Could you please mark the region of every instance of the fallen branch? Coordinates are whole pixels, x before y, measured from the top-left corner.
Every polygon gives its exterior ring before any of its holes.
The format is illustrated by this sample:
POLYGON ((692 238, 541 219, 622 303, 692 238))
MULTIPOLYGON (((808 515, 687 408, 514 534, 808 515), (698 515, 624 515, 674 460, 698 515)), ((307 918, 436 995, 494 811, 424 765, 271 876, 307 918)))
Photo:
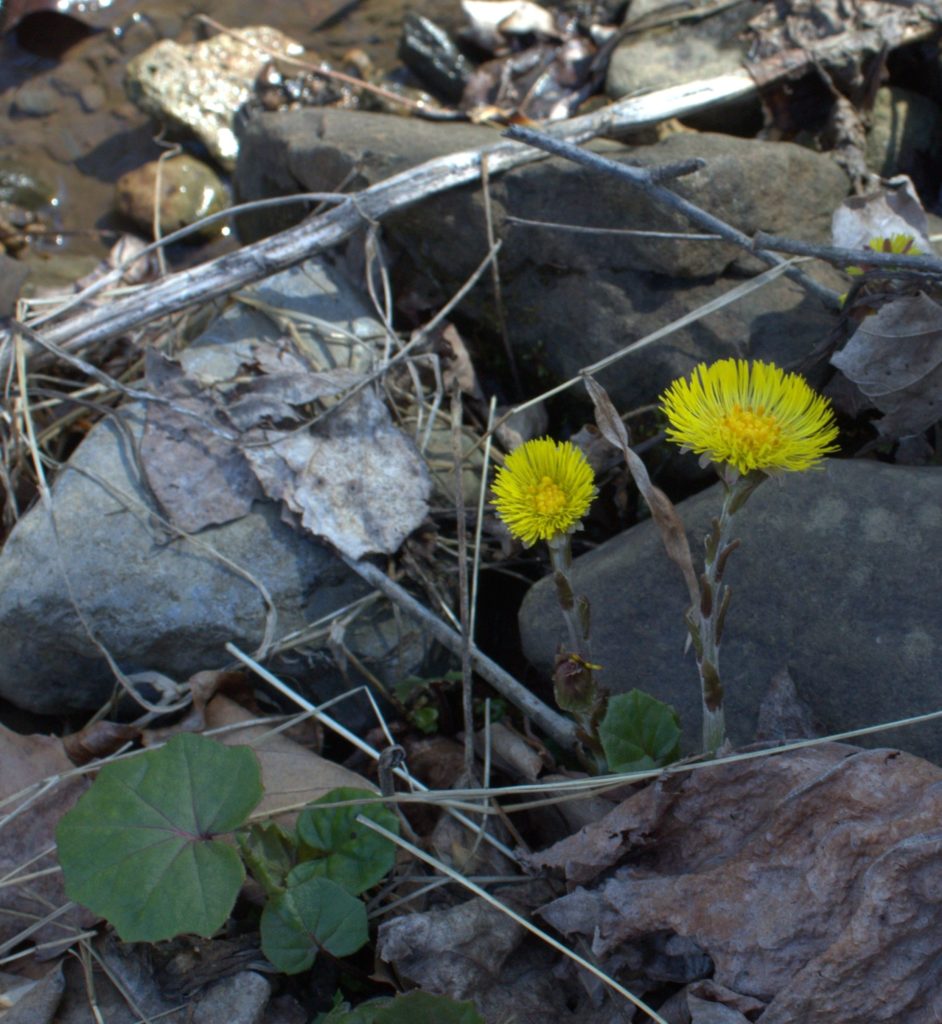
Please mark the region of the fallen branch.
MULTIPOLYGON (((179 272, 138 290, 134 295, 83 311, 42 331, 43 337, 71 353, 120 336, 161 317, 206 302, 277 273, 343 242, 366 223, 373 222, 433 195, 480 180, 482 159, 486 156, 490 176, 544 158, 531 147, 500 140, 490 145, 437 158, 405 171, 353 195, 333 209, 282 232, 191 269, 179 272)), ((749 75, 744 71, 620 101, 602 109, 549 127, 552 136, 575 143, 647 127, 674 116, 685 116, 752 93, 756 89, 749 75)), ((12 348, 8 332, 0 350, 0 375, 8 372, 12 348)))

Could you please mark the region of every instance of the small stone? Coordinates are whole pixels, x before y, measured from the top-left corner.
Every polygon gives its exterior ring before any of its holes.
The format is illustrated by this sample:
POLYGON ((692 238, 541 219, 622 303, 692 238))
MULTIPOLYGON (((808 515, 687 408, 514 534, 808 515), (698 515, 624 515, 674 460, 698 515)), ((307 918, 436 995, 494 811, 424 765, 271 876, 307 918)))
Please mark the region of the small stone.
POLYGON ((37 117, 43 117, 53 113, 59 108, 60 98, 53 89, 42 86, 33 86, 27 85, 20 88, 17 92, 12 111, 14 116, 37 117))
POLYGON ((94 112, 102 108, 107 101, 107 94, 104 88, 98 83, 91 83, 82 87, 79 93, 80 101, 84 110, 89 113, 94 112))
POLYGON ((193 1024, 261 1024, 271 992, 271 986, 262 975, 252 971, 244 971, 214 983, 201 996, 192 1013, 193 1024))
POLYGON ((303 47, 276 29, 256 26, 239 29, 239 37, 223 34, 188 47, 165 39, 128 62, 125 83, 128 94, 140 108, 158 119, 186 128, 203 141, 214 158, 227 168, 233 167, 238 151, 238 142, 232 126, 236 111, 250 98, 255 80, 262 68, 274 59, 272 54, 297 57, 303 52, 303 47))
MULTIPOLYGON (((116 184, 116 204, 119 212, 147 231, 152 231, 155 200, 158 178, 160 182, 160 226, 162 234, 168 234, 225 208, 227 199, 225 187, 211 168, 190 156, 181 156, 162 161, 152 161, 124 174, 116 184)), ((216 233, 218 225, 210 225, 207 233, 216 233)))

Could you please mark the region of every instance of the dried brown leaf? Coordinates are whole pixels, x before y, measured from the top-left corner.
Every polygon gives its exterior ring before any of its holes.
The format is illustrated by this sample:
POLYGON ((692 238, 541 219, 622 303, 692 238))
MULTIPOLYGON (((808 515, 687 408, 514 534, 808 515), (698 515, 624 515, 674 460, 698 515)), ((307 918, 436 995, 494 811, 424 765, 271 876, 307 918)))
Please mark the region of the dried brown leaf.
POLYGON ((453 324, 445 324, 439 334, 434 346, 435 350, 443 360, 443 368, 442 377, 444 390, 450 393, 453 383, 457 383, 462 392, 476 399, 483 399, 483 394, 480 387, 472 360, 460 332, 453 324))
POLYGON ((940 996, 934 967, 942 953, 942 836, 937 827, 942 811, 942 768, 895 750, 861 750, 836 743, 754 760, 704 768, 644 789, 601 821, 531 860, 562 867, 570 877, 588 878, 630 856, 594 889, 580 888, 545 907, 542 915, 566 936, 590 939, 596 956, 612 955, 650 934, 666 931, 695 940, 714 962, 714 981, 737 993, 767 1002, 761 1024, 874 1024, 906 1020, 907 1024, 929 1024, 939 1018, 940 996))
MULTIPOLYGON (((321 797, 333 788, 344 787, 375 789, 374 785, 357 773, 324 758, 263 724, 234 729, 214 736, 221 742, 235 746, 250 746, 257 754, 261 767, 265 795, 253 814, 258 815, 274 814, 285 807, 298 807, 321 797)), ((215 696, 205 708, 206 729, 237 725, 257 717, 227 697, 215 696)), ((295 812, 276 816, 283 825, 294 820, 295 812)))
POLYGON ((942 307, 923 293, 916 296, 902 296, 886 304, 876 313, 863 321, 843 349, 832 356, 831 361, 884 415, 876 424, 882 435, 893 438, 918 433, 942 418, 942 307))
POLYGON ((165 404, 149 403, 140 449, 141 462, 150 488, 163 510, 176 525, 187 532, 196 532, 208 525, 224 523, 248 514, 254 501, 262 497, 261 489, 244 457, 234 442, 211 427, 220 427, 215 400, 184 374, 179 364, 149 349, 146 356, 148 382, 155 393, 199 415, 200 419, 179 412, 165 404))
MULTIPOLYGON (((59 738, 51 736, 18 734, 0 726, 0 800, 15 798, 0 805, 0 815, 4 816, 0 846, 0 877, 6 882, 0 890, 0 942, 6 942, 66 903, 61 874, 55 873, 16 884, 13 873, 27 875, 55 866, 54 831, 60 817, 72 807, 87 786, 85 779, 76 777, 58 782, 38 797, 32 788, 46 779, 69 772, 73 765, 59 738)), ((41 927, 28 938, 30 942, 41 943, 64 939, 66 944, 71 933, 80 929, 80 912, 76 909, 41 927)))
POLYGON ((116 723, 108 721, 96 721, 76 732, 63 737, 62 744, 72 762, 77 765, 83 765, 97 759, 106 757, 114 753, 127 743, 137 738, 141 731, 139 727, 129 724, 116 723))
POLYGON ((505 914, 480 899, 474 899, 450 908, 399 917, 380 926, 377 942, 377 953, 380 958, 394 965, 401 976, 434 992, 447 993, 457 999, 465 999, 496 983, 505 960, 522 941, 524 929, 505 914))

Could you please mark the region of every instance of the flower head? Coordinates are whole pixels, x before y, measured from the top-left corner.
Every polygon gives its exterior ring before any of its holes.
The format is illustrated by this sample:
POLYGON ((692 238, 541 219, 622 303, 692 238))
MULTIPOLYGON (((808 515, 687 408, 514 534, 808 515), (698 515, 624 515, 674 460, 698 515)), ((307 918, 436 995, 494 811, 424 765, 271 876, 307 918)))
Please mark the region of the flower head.
POLYGON ((838 432, 829 400, 815 393, 803 378, 765 362, 725 359, 708 366, 700 363, 689 378, 676 379, 661 397, 662 408, 669 420, 668 439, 717 463, 727 463, 743 474, 757 469, 769 473, 806 470, 822 459, 825 454, 838 449, 834 443, 838 432))
POLYGON ((547 437, 528 441, 506 456, 505 465, 498 470, 493 486, 496 513, 513 534, 529 546, 540 540, 548 540, 577 528, 596 494, 593 471, 580 450, 570 442, 558 443, 547 437))
MULTIPOLYGON (((878 253, 918 256, 925 253, 915 244, 916 240, 913 235, 903 234, 895 234, 891 236, 880 236, 872 238, 867 242, 867 248, 878 253)), ((864 268, 860 266, 845 267, 846 272, 854 277, 864 274, 864 268)))

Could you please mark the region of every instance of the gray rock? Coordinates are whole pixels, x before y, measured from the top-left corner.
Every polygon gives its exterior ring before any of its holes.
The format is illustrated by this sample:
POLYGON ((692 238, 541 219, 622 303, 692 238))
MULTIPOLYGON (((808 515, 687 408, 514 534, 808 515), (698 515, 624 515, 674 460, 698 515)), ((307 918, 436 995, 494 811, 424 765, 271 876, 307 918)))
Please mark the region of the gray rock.
POLYGON ((214 983, 201 996, 193 1012, 192 1024, 261 1024, 271 993, 271 985, 262 975, 252 971, 244 971, 214 983))
MULTIPOLYGON (((619 181, 558 160, 548 160, 504 174, 490 182, 495 219, 504 242, 500 262, 508 334, 521 364, 538 367, 547 374, 538 383, 548 386, 735 286, 750 271, 735 248, 715 242, 686 242, 646 237, 583 234, 510 225, 508 216, 602 228, 690 231, 687 224, 654 208, 649 200, 619 181)), ((432 157, 494 141, 488 130, 464 125, 441 125, 359 112, 324 110, 257 116, 246 125, 237 177, 239 193, 249 199, 307 189, 328 191, 351 174, 350 188, 359 188, 432 157)), ((847 178, 827 157, 788 143, 769 143, 708 134, 681 133, 650 146, 628 147, 600 140, 595 150, 648 166, 702 156, 706 167, 676 183, 678 192, 749 234, 760 229, 805 238, 828 239, 832 212, 847 192, 847 178)), ((781 280, 745 300, 642 351, 603 378, 615 401, 625 407, 642 403, 697 361, 721 354, 764 356, 792 366, 832 326, 829 316, 799 288, 781 280)), ((384 235, 398 257, 397 276, 401 291, 448 297, 464 283, 488 251, 481 189, 475 185, 436 196, 384 220, 384 235)), ((462 304, 462 312, 496 334, 497 324, 490 284, 477 287, 462 304)), ((265 219, 239 222, 250 238, 286 225, 266 212, 265 219)))
MULTIPOLYGON (((755 11, 750 4, 734 4, 717 14, 700 20, 695 27, 683 20, 673 27, 626 38, 613 51, 606 78, 606 93, 613 98, 660 89, 734 72, 742 66, 747 46, 742 34, 755 11)), ((633 3, 630 12, 633 19, 643 12, 636 12, 633 3)))
MULTIPOLYGON (((17 706, 45 714, 100 707, 115 685, 105 660, 88 635, 89 628, 126 673, 155 669, 181 681, 196 671, 230 663, 224 644, 229 640, 250 651, 261 641, 267 609, 258 587, 230 566, 237 566, 268 589, 278 613, 277 638, 336 611, 368 590, 326 546, 284 524, 277 504, 257 501, 246 517, 204 529, 193 540, 171 539, 151 517, 153 504, 141 477, 136 452, 144 424, 139 405, 120 409, 121 424, 110 418, 97 424, 60 473, 53 488, 54 527, 46 508, 38 504, 16 524, 0 557, 0 695, 17 706)), ((311 261, 250 288, 252 296, 277 308, 299 308, 326 321, 321 342, 313 336, 310 348, 336 360, 350 340, 333 338, 332 323, 361 338, 381 330, 359 297, 327 263, 311 261)), ((381 603, 346 630, 346 646, 389 680, 415 670, 425 651, 425 640, 407 623, 401 633, 381 603)), ((208 379, 241 340, 279 334, 273 321, 236 303, 185 354, 188 371, 208 379)), ((315 696, 320 701, 347 689, 322 643, 301 650, 317 666, 315 696)))
POLYGON ((890 177, 897 174, 908 174, 920 189, 926 188, 934 198, 938 190, 938 164, 942 154, 942 109, 928 97, 897 87, 884 87, 878 90, 871 115, 866 147, 867 166, 882 177, 890 177))
MULTIPOLYGON (((938 665, 942 650, 942 597, 938 584, 938 553, 942 548, 942 475, 937 468, 898 467, 871 461, 827 461, 825 472, 788 475, 781 484, 767 481, 752 497, 740 516, 742 547, 731 556, 726 577, 733 590, 721 656, 721 672, 726 688, 726 724, 734 744, 748 743, 755 733, 760 705, 773 677, 787 666, 799 694, 828 733, 867 726, 939 709, 938 665)), ((684 656, 686 591, 676 567, 666 558, 653 525, 648 521, 616 537, 575 561, 575 584, 592 602, 592 659, 605 666, 599 680, 616 693, 638 687, 674 705, 680 711, 686 751, 695 750, 699 736, 699 680, 692 652, 684 656)), ((562 627, 549 579, 538 582, 528 594, 519 615, 525 655, 547 676, 562 627)), ((862 739, 863 745, 895 745, 942 762, 942 735, 937 722, 862 739)), ((701 559, 703 537, 721 502, 718 486, 679 505, 697 563, 701 559)))

